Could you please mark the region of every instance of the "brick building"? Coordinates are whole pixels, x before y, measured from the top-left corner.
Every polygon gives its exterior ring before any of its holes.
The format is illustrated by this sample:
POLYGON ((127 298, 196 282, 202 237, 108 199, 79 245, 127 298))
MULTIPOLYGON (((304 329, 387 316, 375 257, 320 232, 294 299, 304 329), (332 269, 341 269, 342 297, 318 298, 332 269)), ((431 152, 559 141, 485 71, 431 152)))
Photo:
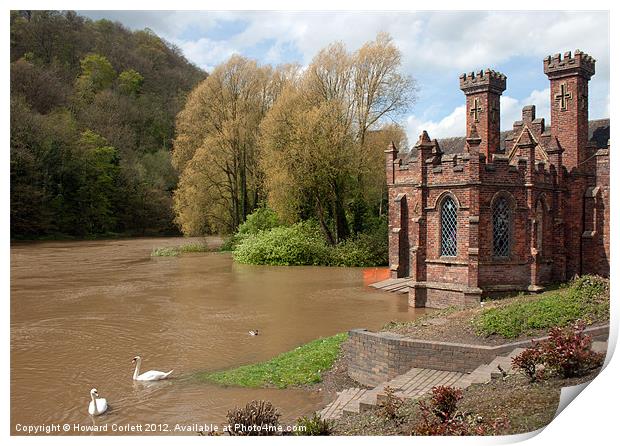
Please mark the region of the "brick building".
POLYGON ((546 284, 568 280, 576 275, 590 273, 609 276, 609 120, 588 121, 588 82, 595 72, 595 59, 578 50, 573 54, 549 56, 543 62, 544 72, 550 80, 551 124, 538 117, 534 105, 523 107, 522 120, 514 122, 512 131, 500 132, 500 97, 506 86, 506 75, 490 70, 460 76, 460 88, 465 93, 467 116, 467 137, 431 140, 425 130, 411 151, 400 153, 393 144, 386 151, 386 170, 389 195, 389 238, 391 274, 393 278, 409 277, 409 305, 439 308, 454 305, 477 305, 482 297, 505 292, 542 290, 546 284))

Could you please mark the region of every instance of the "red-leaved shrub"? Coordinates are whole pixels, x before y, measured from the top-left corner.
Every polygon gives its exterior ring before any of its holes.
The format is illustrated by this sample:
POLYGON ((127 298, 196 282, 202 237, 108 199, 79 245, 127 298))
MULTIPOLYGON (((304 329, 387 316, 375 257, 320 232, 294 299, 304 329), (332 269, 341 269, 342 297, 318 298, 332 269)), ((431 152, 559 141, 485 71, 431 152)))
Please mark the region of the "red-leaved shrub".
POLYGON ((411 434, 429 436, 454 436, 477 435, 496 435, 507 431, 509 424, 507 417, 498 418, 491 423, 486 423, 481 417, 457 411, 457 406, 463 395, 460 389, 448 386, 439 386, 432 389, 432 395, 428 402, 422 400, 418 403, 421 410, 421 420, 414 428, 411 434))
POLYGON ((540 371, 536 368, 542 363, 542 354, 539 344, 533 343, 532 347, 526 349, 517 356, 512 359, 512 364, 513 368, 517 369, 527 376, 532 383, 541 377, 540 371))
POLYGON ((592 369, 602 365, 604 358, 604 354, 599 353, 592 351, 592 337, 584 334, 585 324, 580 321, 568 329, 556 328, 551 329, 549 333, 549 339, 541 343, 540 349, 542 360, 546 366, 566 378, 582 375, 592 369))

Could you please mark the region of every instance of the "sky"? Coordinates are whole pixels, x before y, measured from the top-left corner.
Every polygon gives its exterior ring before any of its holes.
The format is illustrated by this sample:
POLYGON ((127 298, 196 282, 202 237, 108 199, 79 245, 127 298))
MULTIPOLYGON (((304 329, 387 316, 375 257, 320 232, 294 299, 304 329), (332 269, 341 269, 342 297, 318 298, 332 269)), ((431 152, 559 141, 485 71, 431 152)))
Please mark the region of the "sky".
POLYGON ((351 52, 374 38, 378 32, 388 32, 402 53, 402 70, 413 77, 417 84, 417 98, 401 123, 405 127, 410 143, 415 142, 422 130, 427 130, 431 138, 465 135, 465 113, 464 96, 459 88, 458 79, 461 74, 490 67, 507 75, 507 88, 501 99, 501 130, 511 129, 514 121, 520 119, 522 106, 536 104, 537 117, 543 117, 549 122, 549 82, 543 71, 542 59, 548 55, 581 49, 596 59, 596 74, 590 82, 590 119, 607 118, 610 112, 609 81, 609 12, 523 11, 430 11, 418 12, 388 11, 310 12, 242 11, 78 11, 93 20, 104 18, 119 22, 132 30, 149 28, 168 41, 178 46, 190 61, 208 71, 236 53, 256 59, 262 64, 299 63, 307 66, 318 51, 334 41, 343 41, 351 52))

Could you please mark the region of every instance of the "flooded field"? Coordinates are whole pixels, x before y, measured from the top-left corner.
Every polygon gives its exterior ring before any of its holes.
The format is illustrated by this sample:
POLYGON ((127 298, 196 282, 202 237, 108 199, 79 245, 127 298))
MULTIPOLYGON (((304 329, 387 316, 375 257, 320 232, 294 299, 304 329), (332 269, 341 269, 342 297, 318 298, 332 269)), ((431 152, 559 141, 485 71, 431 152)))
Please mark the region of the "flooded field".
POLYGON ((179 257, 150 257, 154 247, 175 246, 189 241, 179 238, 101 241, 17 243, 11 249, 11 428, 14 434, 16 424, 78 423, 85 425, 139 423, 191 424, 224 423, 227 410, 255 399, 269 399, 280 409, 283 421, 292 421, 321 407, 324 402, 321 394, 300 389, 249 389, 221 386, 199 382, 193 377, 196 372, 222 369, 265 360, 313 339, 356 328, 378 329, 388 320, 410 320, 423 313, 408 308, 406 296, 375 291, 363 285, 361 269, 347 268, 246 266, 235 264, 228 253, 185 254, 179 257), (173 379, 149 384, 133 383, 131 358, 139 354, 143 357, 143 370, 174 370, 173 379), (109 413, 94 420, 88 414, 89 390, 95 386, 112 407, 109 413), (248 336, 248 330, 260 329, 260 336, 248 336))

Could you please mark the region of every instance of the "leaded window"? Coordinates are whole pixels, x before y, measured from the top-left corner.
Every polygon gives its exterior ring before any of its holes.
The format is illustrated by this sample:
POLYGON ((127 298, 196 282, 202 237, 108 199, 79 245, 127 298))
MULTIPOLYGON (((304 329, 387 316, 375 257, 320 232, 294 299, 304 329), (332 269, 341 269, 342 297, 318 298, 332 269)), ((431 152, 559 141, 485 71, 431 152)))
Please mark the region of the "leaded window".
POLYGON ((493 250, 494 256, 501 257, 507 257, 510 255, 511 239, 510 233, 511 217, 511 210, 508 200, 504 197, 500 197, 495 202, 493 209, 493 213, 492 217, 493 221, 493 250))
POLYGON ((441 256, 457 256, 457 207, 455 202, 451 197, 447 197, 442 201, 441 212, 441 256))

